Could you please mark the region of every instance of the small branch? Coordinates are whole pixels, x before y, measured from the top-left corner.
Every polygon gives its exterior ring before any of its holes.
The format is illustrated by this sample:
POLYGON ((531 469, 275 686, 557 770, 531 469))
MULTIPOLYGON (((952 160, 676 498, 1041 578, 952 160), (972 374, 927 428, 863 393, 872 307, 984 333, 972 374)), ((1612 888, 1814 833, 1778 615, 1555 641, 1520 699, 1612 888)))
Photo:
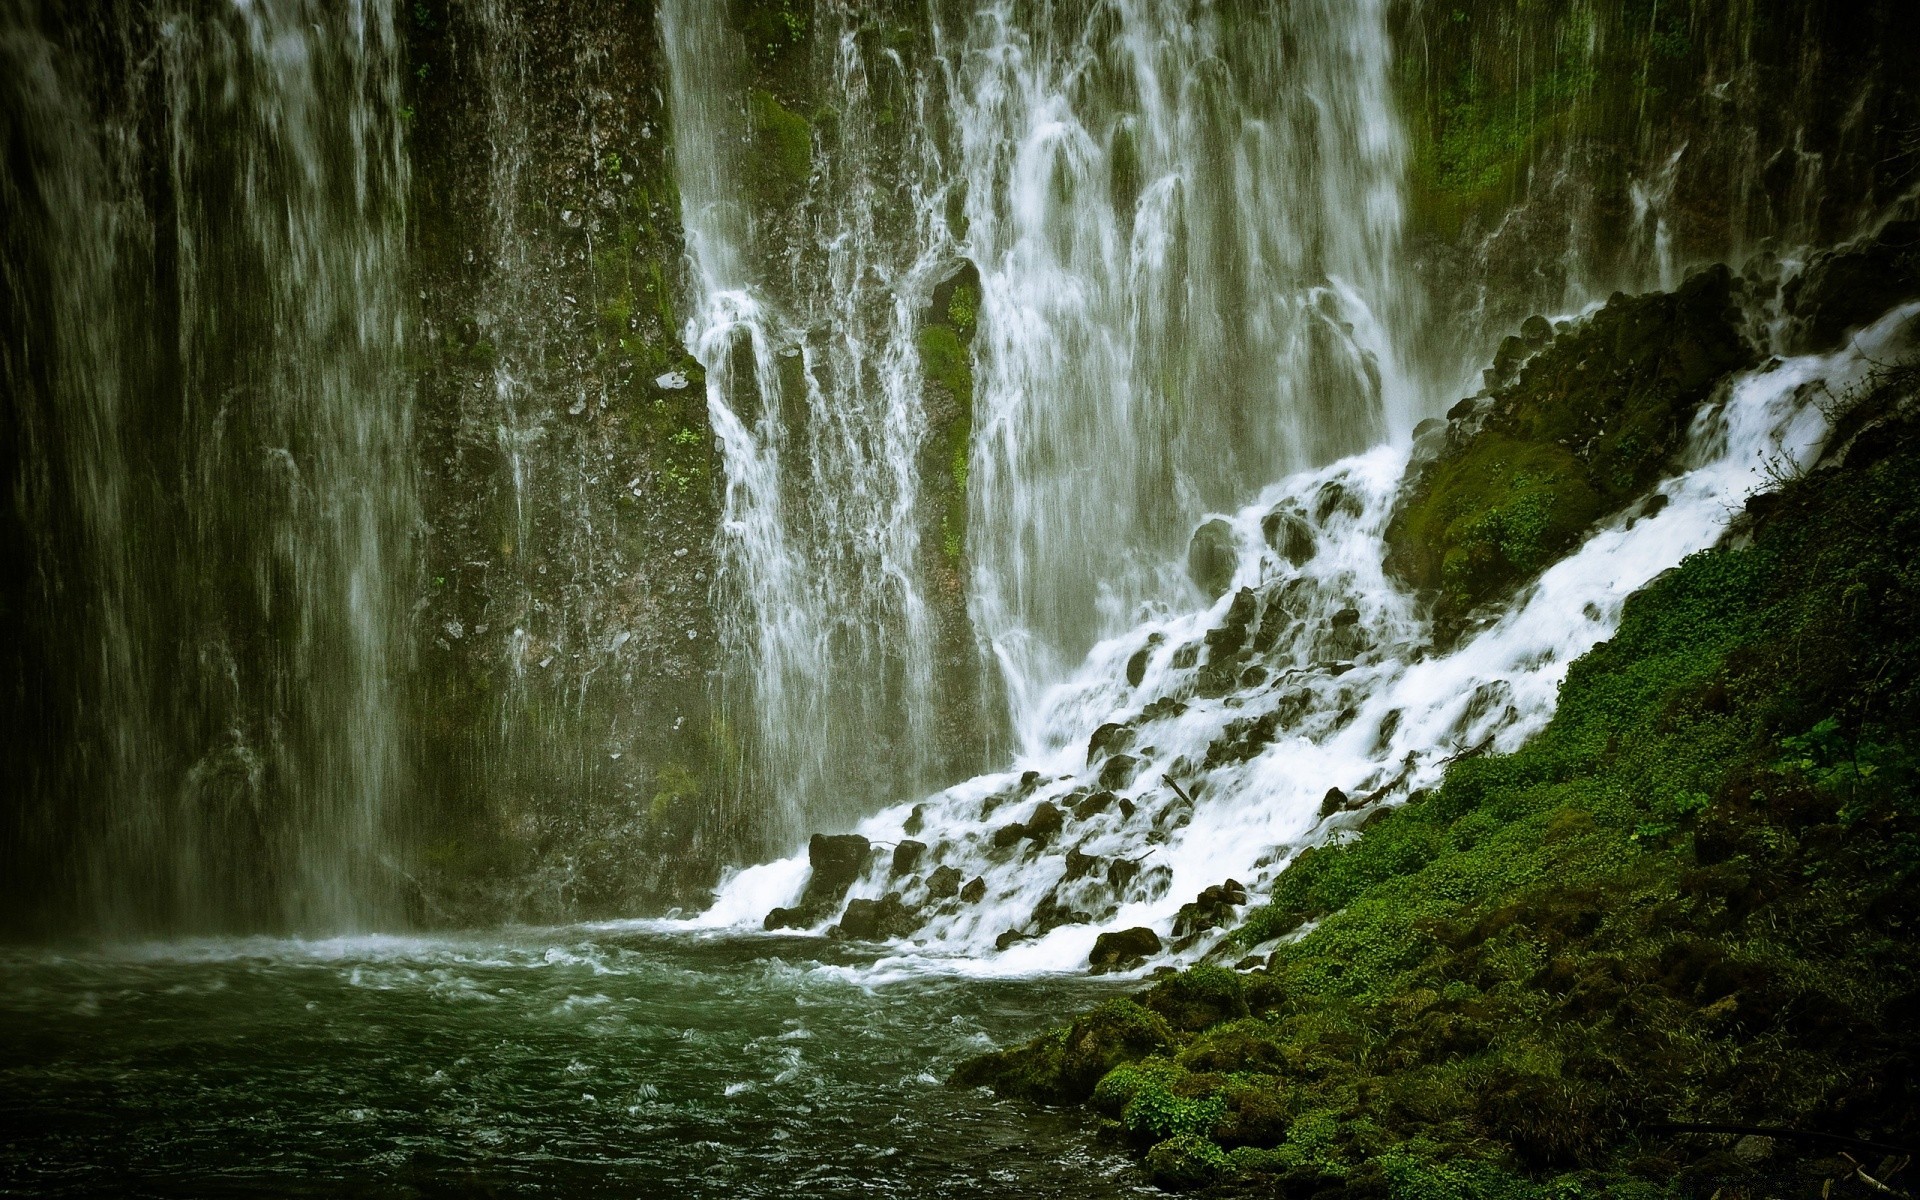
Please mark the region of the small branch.
POLYGON ((1853 1166, 1855 1177, 1879 1192, 1908 1200, 1908 1194, 1895 1189, 1867 1174, 1862 1166, 1849 1154, 1843 1152, 1840 1156, 1853 1166))
POLYGON ((1191 796, 1185 791, 1174 777, 1169 774, 1163 777, 1165 782, 1169 785, 1179 798, 1191 807, 1195 807, 1195 803, 1191 796))

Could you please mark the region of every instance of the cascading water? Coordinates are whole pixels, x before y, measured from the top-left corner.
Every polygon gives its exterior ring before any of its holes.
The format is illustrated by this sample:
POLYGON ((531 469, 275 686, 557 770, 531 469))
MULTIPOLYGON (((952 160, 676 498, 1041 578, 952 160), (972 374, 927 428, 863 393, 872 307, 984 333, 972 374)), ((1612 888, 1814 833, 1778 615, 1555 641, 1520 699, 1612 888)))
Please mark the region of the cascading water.
POLYGON ((815 135, 826 148, 797 216, 756 196, 746 150, 773 99, 747 89, 740 42, 713 6, 667 4, 662 29, 672 68, 678 172, 701 310, 687 336, 702 362, 728 475, 720 587, 731 657, 725 708, 755 743, 748 788, 772 794, 770 846, 851 818, 941 772, 934 729, 954 716, 954 674, 995 674, 1008 712, 967 714, 974 727, 1024 726, 1037 700, 1094 642, 1138 620, 1142 605, 1190 595, 1183 576, 1165 565, 1201 515, 1283 474, 1407 431, 1417 415, 1396 344, 1412 292, 1395 284, 1403 150, 1390 99, 1383 7, 1310 5, 1239 18, 1204 5, 988 6, 950 27, 936 20, 925 54, 877 43, 859 15, 822 4, 813 17, 829 125, 815 135), (963 588, 984 671, 943 672, 938 659, 938 595, 963 588), (956 308, 926 312, 965 255, 979 270, 956 308), (927 406, 935 375, 967 394, 938 433, 927 406), (976 326, 972 373, 937 370, 933 360, 969 352, 939 340, 976 326), (944 519, 930 467, 949 457, 954 492, 944 519), (787 261, 787 276, 747 265, 787 261))
POLYGON ((1391 92, 1384 4, 1308 3, 1240 13, 1201 2, 984 6, 948 54, 956 78, 959 156, 967 187, 968 246, 983 283, 972 480, 973 611, 980 636, 1004 673, 1020 726, 1093 643, 1137 622, 1143 604, 1190 596, 1184 574, 1169 568, 1197 520, 1286 474, 1406 433, 1418 415, 1397 342, 1408 326, 1411 289, 1398 282, 1403 146, 1391 92))
POLYGON ((354 925, 391 915, 396 886, 384 858, 399 761, 394 691, 407 654, 408 546, 418 519, 409 464, 410 408, 400 371, 405 165, 400 136, 397 43, 390 4, 271 0, 253 4, 155 3, 77 21, 36 3, 10 3, 0 19, 10 155, 4 272, 17 321, 3 360, 23 472, 14 497, 35 584, 16 619, 46 657, 21 675, 46 693, 30 720, 39 731, 17 846, 30 894, 104 922, 140 926, 245 924, 354 925))
MULTIPOLYGON (((1191 897, 1230 880, 1258 893, 1306 846, 1347 835, 1381 803, 1397 803, 1438 782, 1446 764, 1463 753, 1511 752, 1548 722, 1567 666, 1616 627, 1626 598, 1689 553, 1715 544, 1749 495, 1817 460, 1829 428, 1820 401, 1857 383, 1901 345, 1919 305, 1906 305, 1833 354, 1778 360, 1734 378, 1728 391, 1696 416, 1680 471, 1546 572, 1488 626, 1439 655, 1409 596, 1382 576, 1382 537, 1407 457, 1390 445, 1284 480, 1231 518, 1240 558, 1232 592, 1207 610, 1154 619, 1096 646, 1071 680, 1047 693, 1042 711, 1046 747, 1001 774, 981 776, 918 803, 902 803, 863 822, 857 831, 882 844, 918 839, 923 851, 903 870, 877 857, 849 893, 855 901, 893 894, 924 921, 903 954, 972 957, 975 971, 1073 970, 1104 930, 1147 926, 1170 938, 1169 953, 1185 957, 1209 951, 1220 936, 1181 911, 1191 897)), ((809 869, 804 855, 738 872, 700 925, 748 924, 798 898, 809 869)))
POLYGON ((807 213, 815 246, 793 250, 788 278, 764 265, 782 260, 782 241, 750 199, 755 187, 742 153, 751 108, 775 102, 743 88, 743 49, 715 5, 676 0, 662 7, 662 28, 672 73, 676 161, 697 297, 686 340, 705 367, 710 419, 722 449, 727 479, 715 595, 731 660, 722 679, 722 712, 748 743, 743 785, 773 802, 759 818, 768 847, 785 847, 812 825, 848 823, 903 786, 929 786, 936 771, 937 643, 920 490, 927 431, 914 299, 928 294, 953 257, 944 221, 944 189, 926 139, 909 137, 901 148, 876 139, 876 88, 903 92, 925 107, 925 80, 908 76, 898 57, 868 57, 856 14, 844 13, 823 31, 840 134, 815 185, 833 201, 807 213))

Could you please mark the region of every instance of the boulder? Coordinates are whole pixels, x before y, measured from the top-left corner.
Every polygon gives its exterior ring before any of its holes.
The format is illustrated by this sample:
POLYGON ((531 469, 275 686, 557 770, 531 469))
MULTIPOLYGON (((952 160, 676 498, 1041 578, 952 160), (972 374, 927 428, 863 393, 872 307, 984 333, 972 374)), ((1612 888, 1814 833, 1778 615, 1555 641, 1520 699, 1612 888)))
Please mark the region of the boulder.
POLYGON ((769 912, 763 921, 763 929, 769 931, 786 928, 804 929, 812 923, 801 908, 776 907, 769 912))
POLYGON ((1025 825, 1024 836, 1038 843, 1044 844, 1061 831, 1064 825, 1064 816, 1060 809, 1050 801, 1042 801, 1037 805, 1025 825))
POLYGON ((1101 790, 1093 793, 1081 800, 1074 806, 1073 813, 1076 820, 1084 821, 1104 811, 1113 804, 1117 798, 1114 792, 1107 790, 1101 790))
POLYGON ((1068 851, 1063 882, 1070 882, 1099 873, 1104 866, 1106 860, 1098 856, 1086 854, 1077 847, 1068 851))
POLYGON ((929 897, 935 900, 949 899, 959 894, 962 877, 958 869, 951 865, 940 865, 928 876, 927 885, 929 897))
POLYGON ((1126 676, 1129 686, 1138 688, 1143 680, 1152 652, 1152 647, 1148 646, 1137 651, 1129 658, 1126 668, 1126 676))
POLYGON ((891 867, 891 875, 895 878, 911 874, 916 871, 928 848, 924 843, 910 839, 899 842, 895 847, 891 867))
POLYGON ((1161 938, 1152 930, 1145 927, 1136 927, 1125 930, 1105 932, 1099 935, 1089 958, 1089 965, 1097 973, 1130 969, 1143 963, 1145 959, 1159 953, 1162 948, 1161 938))
POLYGON ((1900 302, 1920 298, 1920 219, 1891 222, 1877 232, 1815 256, 1800 275, 1786 284, 1781 294, 1786 312, 1793 318, 1786 348, 1795 353, 1825 351, 1838 345, 1845 335, 1874 321, 1900 302))
POLYGON ((1027 827, 1025 823, 1016 822, 998 828, 993 832, 991 840, 995 848, 1003 849, 1017 844, 1027 836, 1027 827))
POLYGON ((877 900, 857 899, 848 902, 846 909, 831 933, 836 936, 859 940, 879 940, 909 936, 920 925, 919 912, 905 905, 899 892, 891 892, 877 900))
POLYGON ((977 875, 961 889, 959 895, 962 902, 970 904, 976 903, 985 898, 987 887, 983 877, 977 875))
POLYGON ((1289 509, 1281 508, 1270 513, 1262 520, 1262 532, 1268 544, 1275 552, 1295 566, 1301 565, 1313 557, 1317 549, 1316 540, 1312 530, 1303 515, 1289 509))
POLYGON ((1108 722, 1096 729, 1089 739, 1087 761, 1090 765, 1103 755, 1121 752, 1130 746, 1134 737, 1134 730, 1129 726, 1115 722, 1108 722))
POLYGON ((1344 810, 1350 801, 1347 795, 1341 788, 1331 787, 1323 798, 1320 808, 1320 817, 1325 818, 1344 810))
POLYGON ((1238 566, 1238 552, 1232 525, 1224 519, 1216 518, 1202 524, 1192 536, 1188 556, 1188 573, 1195 585, 1212 601, 1223 594, 1231 583, 1238 566))
POLYGON ((1143 764, 1136 757, 1126 754, 1119 754, 1109 759, 1102 768, 1098 781, 1100 787, 1105 790, 1114 791, 1128 786, 1138 774, 1143 764))
POLYGON ((809 843, 809 861, 812 872, 805 890, 800 907, 807 910, 830 908, 838 903, 864 872, 871 854, 871 844, 867 838, 856 834, 828 835, 814 834, 809 843))

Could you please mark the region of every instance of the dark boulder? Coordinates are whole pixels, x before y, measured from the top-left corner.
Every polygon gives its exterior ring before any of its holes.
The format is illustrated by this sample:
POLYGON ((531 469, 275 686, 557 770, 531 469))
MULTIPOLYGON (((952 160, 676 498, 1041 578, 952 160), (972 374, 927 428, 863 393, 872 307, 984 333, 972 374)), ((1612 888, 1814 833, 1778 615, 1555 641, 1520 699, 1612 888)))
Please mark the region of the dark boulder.
POLYGON ((1323 819, 1343 810, 1348 806, 1349 798, 1343 790, 1337 787, 1331 787, 1324 796, 1320 808, 1320 815, 1323 819))
POLYGON ((1063 882, 1070 882, 1100 873, 1105 864, 1106 860, 1098 856, 1086 854, 1077 847, 1068 851, 1063 882))
POLYGON ((837 925, 830 931, 830 935, 858 940, 878 940, 909 936, 920 924, 918 911, 905 905, 899 893, 892 892, 877 900, 857 899, 849 901, 837 925))
POLYGON ((1317 548, 1314 533, 1302 514, 1285 508, 1279 508, 1268 514, 1262 521, 1262 532, 1269 546, 1279 555, 1295 566, 1301 565, 1313 557, 1317 548))
POLYGON ((1235 908, 1246 905, 1247 896, 1244 886, 1229 878, 1225 883, 1204 889, 1193 902, 1184 905, 1178 910, 1172 929, 1173 935, 1178 938, 1227 925, 1235 919, 1235 908))
POLYGON ((1045 1104, 1066 1105, 1086 1102, 1099 1080, 1116 1066, 1169 1050, 1174 1040, 1165 1019, 1129 1000, 1114 998, 1078 1018, 1063 1032, 1047 1033, 1020 1047, 985 1055, 962 1064, 949 1080, 956 1086, 988 1086, 1000 1094, 1045 1104))
POLYGON ((1049 801, 1042 801, 1037 805, 1026 823, 1024 836, 1038 843, 1044 844, 1060 832, 1064 826, 1064 815, 1058 807, 1049 801))
POLYGON ((1201 525, 1192 536, 1188 556, 1188 574, 1195 584, 1211 601, 1222 595, 1231 583, 1238 566, 1238 553, 1232 525, 1224 519, 1216 518, 1201 525))
POLYGON ((1138 687, 1142 682, 1154 647, 1148 646, 1137 651, 1129 658, 1126 668, 1126 676, 1129 686, 1138 687))
POLYGON ((1143 765, 1136 757, 1126 754, 1119 754, 1109 759, 1102 768, 1098 781, 1100 788, 1111 791, 1124 788, 1130 784, 1138 774, 1143 765))
POLYGON ((929 897, 936 900, 948 899, 958 895, 962 878, 958 869, 951 865, 940 865, 928 876, 927 885, 929 897))
POLYGON ((830 908, 837 904, 864 872, 871 854, 871 844, 867 838, 857 834, 829 835, 814 834, 809 843, 809 860, 812 872, 802 898, 800 908, 810 910, 830 908))
POLYGON ((1872 323, 1901 301, 1920 299, 1920 219, 1891 222, 1877 232, 1815 256, 1803 272, 1784 287, 1782 294, 1785 310, 1792 318, 1787 349, 1795 353, 1823 351, 1836 347, 1847 333, 1872 323))
POLYGON ((1076 820, 1084 821, 1104 811, 1114 803, 1117 798, 1115 793, 1109 790, 1102 790, 1093 793, 1081 800, 1074 806, 1073 813, 1076 820))
POLYGON ((805 929, 813 923, 801 908, 776 907, 769 912, 763 921, 763 929, 769 931, 786 928, 805 929))
POLYGON ((917 870, 927 851, 927 847, 924 843, 914 840, 904 840, 897 844, 892 858, 891 875, 897 877, 908 875, 917 870))
POLYGON ((1015 822, 998 828, 993 832, 991 840, 995 848, 1003 849, 1016 845, 1027 836, 1027 825, 1022 822, 1015 822))
POLYGON ((1117 722, 1108 722, 1096 729, 1089 739, 1087 761, 1089 765, 1103 755, 1118 753, 1128 748, 1133 741, 1134 731, 1131 727, 1117 722))
POLYGON ((1161 938, 1152 930, 1145 927, 1136 927, 1125 930, 1102 933, 1097 938, 1089 959, 1089 966, 1097 973, 1130 969, 1143 963, 1145 959, 1159 953, 1162 948, 1161 938))
POLYGON ((969 904, 976 903, 985 898, 987 887, 983 877, 977 875, 975 878, 967 882, 959 894, 961 901, 969 904))

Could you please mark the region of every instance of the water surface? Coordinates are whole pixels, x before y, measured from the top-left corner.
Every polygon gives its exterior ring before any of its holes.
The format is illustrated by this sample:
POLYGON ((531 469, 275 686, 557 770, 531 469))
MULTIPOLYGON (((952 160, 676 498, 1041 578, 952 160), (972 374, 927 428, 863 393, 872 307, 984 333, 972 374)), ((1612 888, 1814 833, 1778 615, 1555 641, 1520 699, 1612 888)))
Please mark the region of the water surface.
POLYGON ((258 1194, 650 1196, 1122 1196, 1146 1191, 1120 1151, 1097 1140, 1084 1118, 1018 1106, 941 1082, 961 1057, 1031 1033, 1116 986, 1075 978, 974 979, 924 970, 882 971, 856 949, 818 940, 667 935, 635 926, 522 931, 440 939, 224 940, 58 952, 9 950, 0 960, 0 1124, 13 1131, 0 1148, 0 1189, 9 1194, 258 1194))

